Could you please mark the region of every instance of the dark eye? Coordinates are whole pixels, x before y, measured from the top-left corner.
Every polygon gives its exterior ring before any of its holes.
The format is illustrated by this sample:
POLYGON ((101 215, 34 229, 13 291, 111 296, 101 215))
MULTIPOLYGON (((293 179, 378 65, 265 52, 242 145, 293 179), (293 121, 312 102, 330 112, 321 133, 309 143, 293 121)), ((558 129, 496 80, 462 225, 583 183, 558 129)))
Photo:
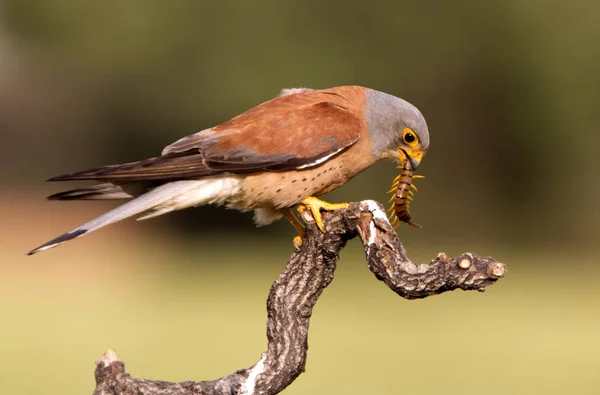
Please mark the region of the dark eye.
POLYGON ((417 135, 416 135, 412 129, 407 127, 403 131, 402 136, 404 143, 411 147, 412 148, 416 147, 419 143, 417 135))

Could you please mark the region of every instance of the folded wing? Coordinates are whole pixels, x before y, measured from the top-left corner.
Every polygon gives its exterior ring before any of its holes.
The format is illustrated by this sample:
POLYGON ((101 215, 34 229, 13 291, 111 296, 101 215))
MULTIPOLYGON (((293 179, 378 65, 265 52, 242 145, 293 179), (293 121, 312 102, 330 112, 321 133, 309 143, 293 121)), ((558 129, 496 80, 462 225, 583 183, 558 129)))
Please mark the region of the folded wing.
POLYGON ((220 125, 183 138, 165 148, 160 156, 137 162, 119 165, 107 166, 54 177, 49 181, 70 180, 95 180, 113 182, 127 182, 145 180, 172 180, 196 178, 223 173, 249 173, 267 170, 285 170, 311 167, 351 146, 358 140, 361 126, 359 117, 341 103, 334 92, 312 91, 280 97, 262 104, 220 125))

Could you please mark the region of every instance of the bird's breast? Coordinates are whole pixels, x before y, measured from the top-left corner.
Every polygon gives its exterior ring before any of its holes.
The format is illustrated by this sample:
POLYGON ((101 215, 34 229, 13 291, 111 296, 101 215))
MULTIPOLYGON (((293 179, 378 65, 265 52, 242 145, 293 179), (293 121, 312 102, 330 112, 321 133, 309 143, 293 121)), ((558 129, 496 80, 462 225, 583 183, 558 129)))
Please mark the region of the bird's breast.
POLYGON ((311 168, 296 170, 258 173, 246 176, 242 184, 238 201, 234 206, 246 209, 252 209, 260 207, 269 207, 278 208, 295 206, 308 196, 318 196, 331 191, 345 184, 353 177, 371 165, 375 161, 370 154, 366 155, 356 156, 357 152, 352 148, 323 163, 311 168))

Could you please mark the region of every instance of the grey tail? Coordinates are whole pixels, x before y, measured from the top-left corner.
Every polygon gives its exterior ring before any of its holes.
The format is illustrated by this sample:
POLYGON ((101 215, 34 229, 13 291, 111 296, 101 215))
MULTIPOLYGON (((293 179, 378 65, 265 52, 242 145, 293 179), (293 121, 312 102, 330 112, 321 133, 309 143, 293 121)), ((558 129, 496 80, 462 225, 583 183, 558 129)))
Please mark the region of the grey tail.
MULTIPOLYGON (((147 211, 159 205, 168 201, 179 194, 186 191, 190 188, 190 184, 184 181, 178 181, 161 185, 138 197, 66 233, 51 240, 27 253, 29 255, 55 247, 63 243, 124 219, 147 211)), ((63 193, 75 193, 70 190, 63 193)))

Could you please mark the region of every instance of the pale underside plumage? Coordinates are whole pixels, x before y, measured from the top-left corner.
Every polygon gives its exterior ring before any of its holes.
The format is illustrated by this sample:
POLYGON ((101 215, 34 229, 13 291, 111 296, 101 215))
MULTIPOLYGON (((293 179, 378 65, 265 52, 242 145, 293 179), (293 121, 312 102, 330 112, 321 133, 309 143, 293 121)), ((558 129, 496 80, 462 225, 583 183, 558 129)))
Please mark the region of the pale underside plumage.
POLYGON ((240 176, 217 176, 194 180, 177 181, 166 184, 182 184, 182 189, 163 202, 154 206, 137 220, 144 220, 165 214, 169 212, 206 204, 223 204, 232 199, 240 192, 242 180, 240 176))

